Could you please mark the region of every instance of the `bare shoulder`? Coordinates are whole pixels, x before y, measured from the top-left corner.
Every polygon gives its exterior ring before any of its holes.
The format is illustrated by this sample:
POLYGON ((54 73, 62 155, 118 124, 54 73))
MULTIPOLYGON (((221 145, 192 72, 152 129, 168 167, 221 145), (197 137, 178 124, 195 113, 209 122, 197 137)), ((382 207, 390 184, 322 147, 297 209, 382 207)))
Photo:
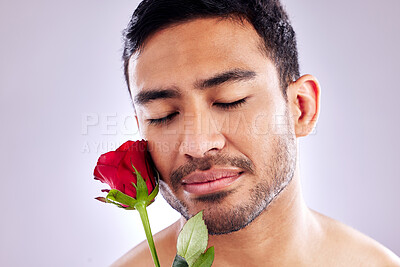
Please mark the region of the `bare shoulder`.
MULTIPOLYGON (((177 234, 180 229, 180 225, 179 221, 161 231, 154 235, 154 240, 158 255, 161 266, 165 266, 172 265, 173 260, 175 256, 176 250, 176 240, 177 234)), ((133 248, 111 265, 113 267, 119 267, 142 266, 144 267, 149 266, 154 266, 153 260, 146 240, 145 240, 133 248)))
POLYGON ((140 243, 140 244, 133 248, 115 262, 110 266, 115 267, 119 267, 138 266, 152 266, 152 258, 146 242, 144 241, 140 243))
POLYGON ((325 251, 328 248, 329 253, 323 252, 331 261, 334 265, 353 266, 400 266, 400 258, 387 248, 371 238, 352 228, 340 222, 318 213, 314 211, 314 214, 319 222, 327 245, 323 246, 325 251))

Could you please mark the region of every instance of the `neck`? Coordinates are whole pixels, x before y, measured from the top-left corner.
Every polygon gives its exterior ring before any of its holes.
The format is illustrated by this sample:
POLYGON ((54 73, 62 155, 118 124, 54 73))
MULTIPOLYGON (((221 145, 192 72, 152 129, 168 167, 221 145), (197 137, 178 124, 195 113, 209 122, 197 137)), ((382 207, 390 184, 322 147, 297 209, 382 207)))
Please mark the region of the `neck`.
POLYGON ((310 211, 307 207, 302 196, 297 166, 295 174, 291 182, 269 205, 266 210, 244 229, 230 234, 214 236, 209 237, 209 247, 215 246, 215 266, 259 266, 260 262, 280 265, 285 261, 301 260, 309 254, 304 250, 310 248, 310 244, 315 243, 311 240, 311 236, 316 236, 317 226, 310 211))

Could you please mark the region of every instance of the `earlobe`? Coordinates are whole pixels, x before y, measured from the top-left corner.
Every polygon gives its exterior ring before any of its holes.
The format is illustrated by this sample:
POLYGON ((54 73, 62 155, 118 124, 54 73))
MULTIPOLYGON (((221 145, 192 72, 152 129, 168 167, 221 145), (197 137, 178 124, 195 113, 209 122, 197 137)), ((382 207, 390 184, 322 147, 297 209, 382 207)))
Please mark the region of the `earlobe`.
POLYGON ((297 137, 306 136, 312 132, 316 124, 319 115, 320 103, 320 87, 319 83, 315 77, 311 75, 304 75, 296 81, 290 85, 290 91, 292 95, 293 104, 292 113, 294 117, 295 132, 297 137))

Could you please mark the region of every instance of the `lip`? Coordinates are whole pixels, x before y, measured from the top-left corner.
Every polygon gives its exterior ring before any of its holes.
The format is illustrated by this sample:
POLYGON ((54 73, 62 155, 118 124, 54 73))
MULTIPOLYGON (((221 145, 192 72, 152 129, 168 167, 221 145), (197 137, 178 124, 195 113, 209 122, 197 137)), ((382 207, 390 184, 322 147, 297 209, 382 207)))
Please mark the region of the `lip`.
POLYGON ((243 172, 239 169, 223 169, 213 169, 206 171, 198 171, 194 172, 187 176, 182 180, 183 189, 187 192, 196 195, 203 195, 212 193, 223 190, 228 187, 232 184, 241 176, 243 172))

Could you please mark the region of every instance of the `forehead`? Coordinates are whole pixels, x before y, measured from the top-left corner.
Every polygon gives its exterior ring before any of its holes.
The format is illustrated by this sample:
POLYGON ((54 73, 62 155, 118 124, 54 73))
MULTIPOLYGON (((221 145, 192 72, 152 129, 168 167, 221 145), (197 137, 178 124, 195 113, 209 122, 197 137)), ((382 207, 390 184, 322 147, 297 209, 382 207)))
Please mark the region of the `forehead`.
POLYGON ((174 86, 182 88, 189 88, 194 81, 212 76, 213 74, 236 68, 258 70, 266 67, 266 61, 270 64, 269 60, 262 51, 262 41, 252 25, 246 21, 241 22, 231 19, 207 18, 205 19, 198 19, 168 27, 155 33, 146 40, 139 56, 131 58, 129 64, 129 74, 131 91, 133 96, 144 88, 155 87, 174 86))

